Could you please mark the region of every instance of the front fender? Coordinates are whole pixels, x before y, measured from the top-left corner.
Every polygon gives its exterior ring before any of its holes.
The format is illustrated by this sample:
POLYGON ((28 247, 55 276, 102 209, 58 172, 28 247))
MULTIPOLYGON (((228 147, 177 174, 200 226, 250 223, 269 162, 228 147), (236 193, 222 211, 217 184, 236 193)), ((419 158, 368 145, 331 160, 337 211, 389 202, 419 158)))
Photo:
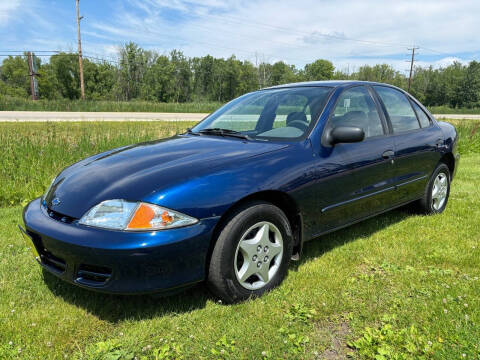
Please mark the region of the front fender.
POLYGON ((302 143, 286 147, 280 150, 244 159, 215 170, 210 173, 201 175, 187 180, 178 184, 151 194, 144 199, 145 201, 176 210, 199 219, 221 216, 235 203, 252 194, 263 191, 274 190, 285 192, 291 194, 296 192, 307 180, 305 170, 313 159, 311 148, 302 143))

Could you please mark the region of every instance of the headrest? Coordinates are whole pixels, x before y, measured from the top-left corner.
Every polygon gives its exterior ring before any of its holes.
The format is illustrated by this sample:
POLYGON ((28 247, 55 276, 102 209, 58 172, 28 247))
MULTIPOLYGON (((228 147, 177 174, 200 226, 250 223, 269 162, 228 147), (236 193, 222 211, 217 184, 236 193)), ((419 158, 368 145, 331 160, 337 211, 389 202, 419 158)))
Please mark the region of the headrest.
POLYGON ((293 113, 289 113, 287 117, 286 122, 287 126, 290 122, 297 120, 298 120, 309 123, 308 122, 305 112, 291 112, 293 113))

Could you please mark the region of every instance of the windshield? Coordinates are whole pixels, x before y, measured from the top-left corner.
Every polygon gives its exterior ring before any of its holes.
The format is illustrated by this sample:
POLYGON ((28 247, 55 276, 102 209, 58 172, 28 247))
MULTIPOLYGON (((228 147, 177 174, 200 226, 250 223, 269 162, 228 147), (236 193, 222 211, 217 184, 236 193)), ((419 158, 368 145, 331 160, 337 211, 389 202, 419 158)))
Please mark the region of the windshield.
POLYGON ((327 87, 297 87, 280 89, 264 90, 247 94, 232 101, 222 107, 192 129, 193 132, 212 133, 209 129, 234 131, 245 135, 250 138, 277 139, 291 140, 301 138, 313 127, 316 120, 320 115, 328 98, 331 88, 327 87))

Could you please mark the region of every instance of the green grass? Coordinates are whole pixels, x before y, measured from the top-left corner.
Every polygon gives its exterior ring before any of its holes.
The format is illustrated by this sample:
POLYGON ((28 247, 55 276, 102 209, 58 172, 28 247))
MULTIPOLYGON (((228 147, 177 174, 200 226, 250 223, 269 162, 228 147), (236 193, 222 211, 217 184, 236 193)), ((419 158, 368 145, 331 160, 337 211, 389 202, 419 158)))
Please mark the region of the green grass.
POLYGON ((94 112, 158 112, 181 113, 208 113, 212 112, 220 107, 223 103, 213 102, 173 103, 162 103, 150 101, 141 101, 137 100, 127 101, 108 101, 86 100, 87 101, 62 99, 60 100, 41 100, 33 101, 28 99, 14 98, 4 96, 0 98, 0 111, 51 111, 94 112))
MULTIPOLYGON (((209 113, 219 108, 224 103, 218 102, 207 102, 203 101, 199 102, 183 103, 162 103, 151 101, 132 100, 130 101, 86 100, 87 101, 62 99, 54 100, 41 100, 33 101, 29 99, 18 98, 6 96, 0 96, 0 111, 70 111, 77 112, 81 111, 86 112, 152 112, 193 113, 209 113)), ((434 114, 480 114, 480 108, 451 108, 447 106, 432 106, 428 109, 434 114)))
POLYGON ((0 123, 0 184, 0 206, 6 206, 18 204, 24 204, 29 200, 41 195, 52 179, 57 174, 65 167, 85 157, 113 148, 144 141, 162 138, 184 132, 186 128, 195 123, 183 122, 85 122, 70 123, 66 122, 42 123, 0 123))
MULTIPOLYGON (((190 359, 213 358, 235 359, 290 358, 295 359, 338 358, 350 353, 354 358, 369 359, 479 359, 480 353, 480 195, 477 190, 480 173, 480 154, 467 146, 471 141, 461 139, 468 154, 463 156, 446 211, 440 215, 427 217, 414 215, 403 209, 388 213, 307 243, 301 262, 292 264, 288 277, 280 287, 262 297, 239 304, 226 306, 215 301, 203 286, 166 298, 109 296, 86 291, 60 281, 39 269, 15 226, 21 222, 21 206, 0 207, 0 359, 125 359, 135 357, 149 359, 190 359)), ((4 172, 4 153, 7 148, 19 149, 16 166, 38 170, 38 176, 48 181, 61 168, 73 160, 110 147, 175 133, 188 124, 169 124, 156 123, 85 124, 13 124, 11 129, 1 124, 2 168, 4 172)), ((19 175, 15 188, 20 193, 29 195, 32 184, 19 175)), ((7 177, 2 177, 2 189, 6 186, 7 177)))
MULTIPOLYGON (((65 167, 87 156, 120 146, 170 136, 184 131, 187 127, 191 127, 195 123, 183 122, 113 122, 63 123, 59 122, 45 123, 0 123, 0 184, 0 206, 9 206, 22 204, 42 194, 53 178, 65 167)), ((461 139, 459 147, 462 154, 475 153, 480 153, 480 122, 468 120, 451 120, 457 127, 461 139)))
POLYGON ((476 114, 480 114, 480 107, 472 108, 452 108, 448 106, 430 106, 432 107, 428 107, 429 111, 433 114, 470 114, 468 115, 476 114))

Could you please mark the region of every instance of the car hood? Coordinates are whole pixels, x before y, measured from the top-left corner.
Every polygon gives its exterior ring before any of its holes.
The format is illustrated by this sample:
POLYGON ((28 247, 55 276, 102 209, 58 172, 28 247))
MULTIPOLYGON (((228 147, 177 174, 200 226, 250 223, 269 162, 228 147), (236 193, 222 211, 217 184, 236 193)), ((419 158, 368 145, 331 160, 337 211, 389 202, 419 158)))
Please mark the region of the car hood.
POLYGON ((193 178, 217 171, 219 167, 223 168, 234 165, 235 161, 284 148, 285 144, 256 141, 245 141, 237 139, 206 136, 181 135, 167 139, 137 144, 116 149, 87 158, 63 170, 55 180, 45 198, 48 208, 61 214, 75 218, 80 218, 91 208, 102 201, 110 199, 122 199, 136 201, 142 200, 148 195, 193 178))

